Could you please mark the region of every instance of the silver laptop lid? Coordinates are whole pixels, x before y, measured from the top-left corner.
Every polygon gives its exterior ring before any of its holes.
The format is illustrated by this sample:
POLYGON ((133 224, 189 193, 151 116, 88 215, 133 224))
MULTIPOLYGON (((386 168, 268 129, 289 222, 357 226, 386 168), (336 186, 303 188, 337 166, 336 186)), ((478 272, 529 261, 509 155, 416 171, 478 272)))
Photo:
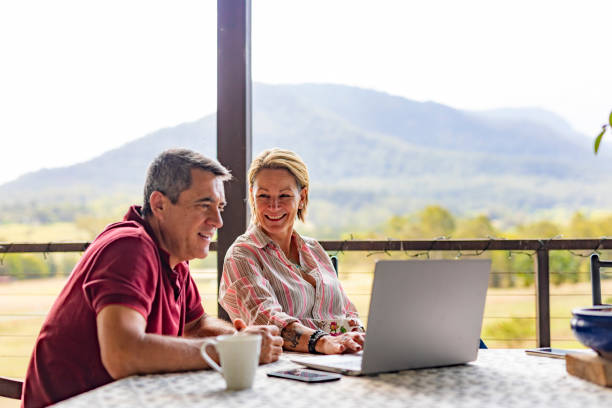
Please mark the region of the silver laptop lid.
POLYGON ((384 260, 376 263, 368 320, 366 340, 363 354, 362 373, 365 374, 414 368, 444 366, 464 363, 475 360, 477 356, 491 260, 424 260, 394 261, 384 260))

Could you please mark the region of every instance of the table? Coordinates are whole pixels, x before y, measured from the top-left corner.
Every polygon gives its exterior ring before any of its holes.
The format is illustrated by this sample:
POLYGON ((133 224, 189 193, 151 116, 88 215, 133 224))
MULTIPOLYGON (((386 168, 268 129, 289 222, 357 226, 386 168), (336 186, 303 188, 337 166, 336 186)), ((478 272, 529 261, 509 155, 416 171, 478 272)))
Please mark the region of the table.
POLYGON ((524 350, 480 349, 477 361, 464 365, 442 368, 411 370, 368 377, 343 377, 340 381, 312 384, 267 377, 265 372, 298 366, 290 361, 288 352, 277 362, 259 367, 253 389, 240 391, 226 391, 224 381, 217 372, 205 371, 128 377, 58 403, 58 407, 145 407, 149 408, 177 406, 184 407, 260 407, 307 408, 344 406, 360 408, 373 407, 528 407, 538 406, 555 407, 612 407, 612 388, 603 388, 567 374, 564 360, 525 355, 524 350))

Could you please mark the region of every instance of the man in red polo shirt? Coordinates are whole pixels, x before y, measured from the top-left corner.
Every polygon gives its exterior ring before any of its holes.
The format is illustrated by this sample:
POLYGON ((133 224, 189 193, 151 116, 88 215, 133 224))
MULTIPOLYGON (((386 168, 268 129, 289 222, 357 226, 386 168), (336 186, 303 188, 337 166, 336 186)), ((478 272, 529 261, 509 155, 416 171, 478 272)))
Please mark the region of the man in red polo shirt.
POLYGON ((262 334, 261 363, 276 361, 282 352, 283 341, 276 326, 245 327, 242 321, 231 324, 206 315, 196 286, 189 272, 188 260, 207 257, 211 239, 222 223, 221 213, 225 204, 223 182, 231 177, 228 171, 216 161, 186 149, 174 149, 164 152, 154 160, 149 168, 145 185, 143 207, 132 206, 122 221, 108 226, 91 244, 75 268, 46 318, 36 342, 25 380, 21 406, 30 407, 45 406, 129 375, 201 369, 208 367, 200 355, 201 337, 232 333, 241 330, 262 334))

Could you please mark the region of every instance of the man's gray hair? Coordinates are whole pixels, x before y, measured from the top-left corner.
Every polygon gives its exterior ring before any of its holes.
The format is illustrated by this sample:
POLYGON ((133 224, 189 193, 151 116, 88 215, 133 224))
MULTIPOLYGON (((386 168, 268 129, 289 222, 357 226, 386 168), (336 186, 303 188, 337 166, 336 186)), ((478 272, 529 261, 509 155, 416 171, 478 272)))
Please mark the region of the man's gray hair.
POLYGON ((181 192, 191 187, 191 169, 200 169, 212 173, 223 181, 229 181, 232 177, 230 172, 216 160, 204 156, 196 152, 186 149, 170 149, 163 152, 153 160, 148 169, 144 190, 144 198, 142 210, 142 216, 148 216, 152 215, 149 199, 151 195, 154 191, 158 191, 168 197, 173 204, 177 202, 181 192))

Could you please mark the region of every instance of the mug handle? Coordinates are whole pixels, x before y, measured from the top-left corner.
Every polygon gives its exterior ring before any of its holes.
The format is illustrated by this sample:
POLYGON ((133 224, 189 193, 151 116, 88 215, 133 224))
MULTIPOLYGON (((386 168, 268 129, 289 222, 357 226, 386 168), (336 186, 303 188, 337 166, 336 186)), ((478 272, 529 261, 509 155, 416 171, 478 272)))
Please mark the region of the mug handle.
POLYGON ((202 356, 209 366, 214 369, 220 373, 223 373, 222 368, 208 355, 207 350, 206 352, 207 347, 211 346, 216 347, 217 342, 216 339, 212 338, 210 339, 204 339, 204 342, 201 347, 200 350, 202 356))

